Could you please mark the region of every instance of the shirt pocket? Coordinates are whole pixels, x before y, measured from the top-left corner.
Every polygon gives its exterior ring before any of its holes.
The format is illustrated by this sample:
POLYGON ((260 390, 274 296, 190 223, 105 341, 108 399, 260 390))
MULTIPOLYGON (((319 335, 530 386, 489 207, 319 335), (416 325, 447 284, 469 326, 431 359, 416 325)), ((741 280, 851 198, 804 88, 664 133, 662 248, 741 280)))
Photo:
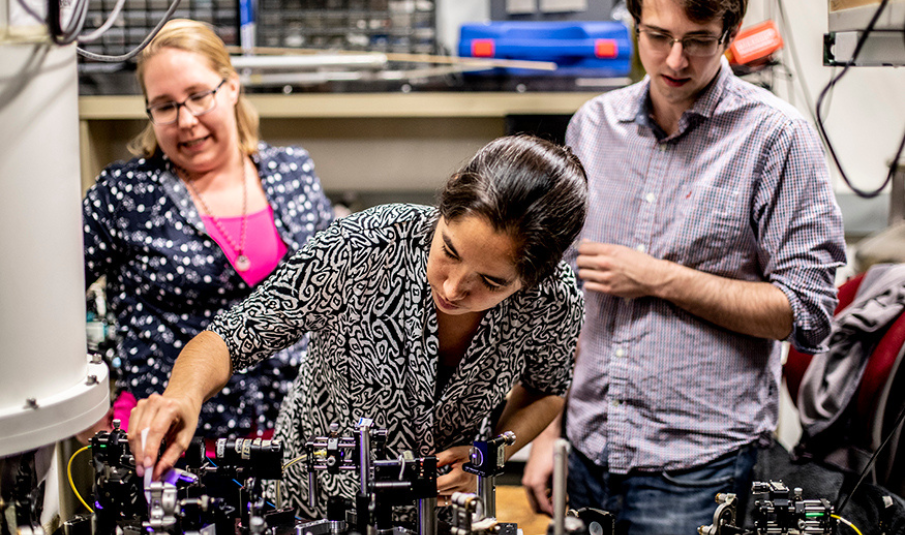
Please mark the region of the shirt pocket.
POLYGON ((674 247, 671 252, 673 257, 668 259, 696 269, 713 272, 728 264, 735 250, 739 249, 739 244, 747 239, 750 215, 744 202, 741 188, 726 185, 694 184, 680 196, 675 216, 668 231, 674 247))

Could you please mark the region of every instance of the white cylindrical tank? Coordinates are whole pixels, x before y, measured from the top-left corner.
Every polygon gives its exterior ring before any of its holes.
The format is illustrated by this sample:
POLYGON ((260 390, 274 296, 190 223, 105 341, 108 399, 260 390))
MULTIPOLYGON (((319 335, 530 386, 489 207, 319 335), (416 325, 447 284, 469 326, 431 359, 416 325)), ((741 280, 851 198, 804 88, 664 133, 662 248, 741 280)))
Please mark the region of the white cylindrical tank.
POLYGON ((75 45, 61 47, 48 43, 15 43, 0 41, 0 456, 26 451, 66 438, 92 425, 106 413, 109 403, 107 369, 103 363, 90 363, 86 356, 85 301, 79 154, 78 89, 75 45))

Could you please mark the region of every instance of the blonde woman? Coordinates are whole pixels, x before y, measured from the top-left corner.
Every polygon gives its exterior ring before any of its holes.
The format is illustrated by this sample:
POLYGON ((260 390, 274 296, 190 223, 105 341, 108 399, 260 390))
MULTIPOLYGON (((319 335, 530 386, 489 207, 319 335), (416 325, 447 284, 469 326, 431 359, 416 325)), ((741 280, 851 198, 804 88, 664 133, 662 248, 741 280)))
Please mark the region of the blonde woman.
MULTIPOLYGON (((130 161, 113 163, 103 171, 83 202, 86 283, 106 275, 108 297, 117 320, 118 352, 123 372, 121 383, 126 397, 144 398, 165 388, 172 366, 183 346, 209 324, 218 311, 241 301, 285 259, 333 221, 332 207, 322 190, 309 155, 300 148, 277 148, 258 141, 258 115, 246 100, 224 44, 208 25, 186 19, 169 21, 140 56, 137 74, 146 102, 149 124, 129 147, 138 156, 130 161)), ((273 429, 278 405, 295 377, 305 341, 250 371, 234 375, 218 397, 202 411, 199 430, 206 435, 247 435, 273 429)))

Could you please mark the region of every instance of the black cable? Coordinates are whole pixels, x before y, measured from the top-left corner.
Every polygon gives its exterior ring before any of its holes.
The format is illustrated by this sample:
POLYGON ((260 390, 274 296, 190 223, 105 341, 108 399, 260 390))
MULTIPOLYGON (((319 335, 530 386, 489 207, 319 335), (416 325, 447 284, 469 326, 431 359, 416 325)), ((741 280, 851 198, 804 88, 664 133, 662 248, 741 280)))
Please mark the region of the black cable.
MULTIPOLYGON (((854 64, 869 35, 873 30, 878 19, 890 0, 883 0, 860 37, 850 60, 846 63, 844 69, 827 84, 821 92, 816 105, 816 112, 817 126, 824 139, 831 156, 845 183, 850 188, 859 196, 863 198, 872 198, 878 196, 891 180, 897 167, 898 160, 902 152, 902 145, 896 156, 885 180, 876 190, 870 191, 861 190, 854 186, 846 174, 824 127, 821 109, 823 101, 827 94, 845 75, 854 64)), ((905 144, 905 137, 902 142, 905 144)))
POLYGON ((47 18, 43 18, 28 5, 25 0, 16 0, 21 8, 30 16, 37 21, 47 26, 50 35, 55 44, 63 46, 70 44, 76 40, 87 19, 89 0, 79 0, 73 9, 72 19, 66 29, 62 28, 60 1, 48 0, 47 9, 47 18))
POLYGON ((793 74, 783 62, 782 66, 786 83, 789 100, 789 103, 797 107, 795 100, 795 76, 793 74))
POLYGON ((57 0, 48 0, 47 5, 47 18, 46 23, 48 27, 48 30, 53 39, 55 39, 62 35, 64 31, 61 26, 61 16, 60 2, 57 0))
MULTIPOLYGON (((66 29, 62 28, 60 6, 59 0, 48 0, 48 17, 44 19, 22 0, 17 0, 20 6, 34 19, 47 25, 49 33, 55 44, 62 45, 67 45, 77 41, 87 19, 88 7, 88 0, 79 0, 73 13, 73 19, 66 29)), ((127 61, 138 55, 157 34, 180 4, 181 0, 174 0, 151 33, 136 47, 131 51, 121 56, 109 56, 96 54, 77 47, 78 54, 89 59, 105 62, 122 62, 127 61)), ((95 35, 95 39, 101 35, 95 35)))
MULTIPOLYGON (((830 90, 827 96, 827 101, 822 105, 823 109, 829 110, 832 105, 834 94, 835 89, 834 88, 830 90)), ((837 68, 835 65, 831 67, 831 71, 830 78, 835 77, 837 72, 837 68)))
POLYGON ((59 5, 59 0, 48 0, 48 25, 50 29, 50 35, 55 44, 64 46, 76 41, 87 19, 89 0, 77 0, 69 23, 64 30, 61 25, 61 15, 59 5))
POLYGON ((860 486, 867 474, 873 466, 879 454, 885 447, 905 420, 905 405, 904 403, 895 423, 890 432, 871 457, 860 475, 859 479, 835 513, 837 515, 841 516, 841 512, 845 507, 855 493, 856 489, 860 486))

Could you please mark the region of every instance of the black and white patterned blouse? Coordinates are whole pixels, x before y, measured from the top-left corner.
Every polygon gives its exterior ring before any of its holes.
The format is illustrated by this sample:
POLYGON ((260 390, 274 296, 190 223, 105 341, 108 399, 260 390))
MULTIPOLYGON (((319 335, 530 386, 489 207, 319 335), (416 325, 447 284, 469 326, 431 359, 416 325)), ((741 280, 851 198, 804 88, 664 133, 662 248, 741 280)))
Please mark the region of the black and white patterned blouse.
MULTIPOLYGON (((247 297, 253 291, 231 265, 219 245, 210 237, 183 182, 177 177, 165 155, 113 163, 99 175, 97 183, 89 189, 83 202, 86 284, 106 274, 107 296, 117 319, 118 341, 117 351, 124 373, 124 387, 140 399, 164 390, 173 364, 183 345, 207 326, 216 313, 247 297)), ((299 148, 275 148, 262 143, 253 157, 280 236, 290 253, 298 250, 315 233, 328 227, 333 219, 332 207, 322 190, 307 152, 299 148)), ((279 402, 292 385, 304 347, 300 345, 248 372, 235 375, 225 389, 202 408, 201 429, 207 436, 243 435, 254 429, 273 428, 279 402)))
MULTIPOLYGON (((291 392, 284 401, 277 424, 277 438, 283 440, 286 460, 299 456, 305 437, 325 435, 331 422, 338 423, 343 434, 350 435, 358 418, 367 417, 388 431, 387 450, 394 456, 408 449, 418 457, 474 441, 484 418, 501 403, 515 382, 547 394, 563 395, 569 386, 575 346, 583 315, 583 300, 571 269, 562 262, 555 274, 535 287, 517 292, 487 312, 464 357, 439 396, 434 392, 438 366, 438 323, 425 270, 437 212, 433 207, 388 204, 343 218, 310 241, 244 302, 217 317, 209 328, 225 340, 236 370, 260 361, 310 331, 309 352, 291 392)), ((320 511, 306 510, 306 475, 299 462, 284 473, 284 499, 310 516, 322 515, 326 497, 341 488, 346 497, 354 494, 354 476, 331 482, 319 473, 323 491, 318 495, 320 511)))

